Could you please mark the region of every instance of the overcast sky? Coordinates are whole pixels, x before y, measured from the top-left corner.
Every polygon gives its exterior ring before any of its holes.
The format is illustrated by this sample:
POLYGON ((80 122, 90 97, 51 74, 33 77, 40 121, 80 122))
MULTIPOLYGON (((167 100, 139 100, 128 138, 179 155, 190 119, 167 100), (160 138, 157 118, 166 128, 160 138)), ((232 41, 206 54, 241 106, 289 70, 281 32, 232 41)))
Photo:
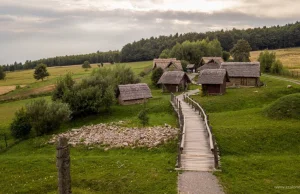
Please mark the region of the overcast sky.
POLYGON ((262 26, 281 25, 297 21, 300 17, 300 1, 295 0, 176 0, 0 0, 0 64, 11 63, 15 61, 24 62, 27 58, 32 60, 47 57, 95 52, 98 50, 103 51, 120 49, 127 43, 144 38, 148 38, 152 36, 191 32, 202 32, 222 29, 245 28, 262 26))

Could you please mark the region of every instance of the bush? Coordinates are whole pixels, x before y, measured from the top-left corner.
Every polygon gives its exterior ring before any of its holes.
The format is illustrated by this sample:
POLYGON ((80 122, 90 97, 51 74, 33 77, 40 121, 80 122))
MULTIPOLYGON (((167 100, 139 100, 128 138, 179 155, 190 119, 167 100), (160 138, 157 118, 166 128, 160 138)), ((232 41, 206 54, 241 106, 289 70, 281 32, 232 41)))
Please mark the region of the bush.
POLYGON ((138 118, 143 126, 145 126, 149 124, 149 120, 148 111, 146 107, 146 102, 144 102, 143 109, 139 112, 138 117, 138 118))
POLYGON ((157 83, 162 75, 163 75, 164 72, 162 68, 157 68, 152 72, 151 79, 152 83, 154 86, 158 86, 157 83))
POLYGON ((13 121, 10 126, 10 128, 12 136, 18 139, 27 137, 30 133, 32 127, 30 123, 29 118, 24 108, 22 108, 16 112, 13 121))
POLYGON ((280 98, 272 103, 264 109, 264 111, 265 115, 271 118, 281 119, 288 118, 300 119, 300 93, 296 93, 296 94, 287 95, 280 98))
POLYGON ((230 56, 230 53, 226 51, 223 51, 222 53, 222 57, 225 62, 229 60, 230 56))
POLYGON ((140 77, 143 77, 147 74, 143 71, 141 71, 139 74, 140 77))
POLYGON ((82 64, 82 68, 86 69, 91 68, 90 62, 88 61, 84 61, 83 66, 82 64))
POLYGON ((37 100, 33 101, 26 105, 26 114, 28 117, 31 125, 35 131, 37 136, 45 134, 50 132, 59 128, 62 123, 70 119, 71 112, 69 107, 67 104, 59 102, 48 103, 45 99, 39 99, 41 100, 37 100))
POLYGON ((189 61, 181 60, 182 67, 184 72, 188 71, 187 70, 187 65, 190 63, 188 62, 189 61))
POLYGON ((260 53, 258 60, 260 62, 261 68, 261 72, 263 72, 267 73, 271 72, 271 68, 272 64, 276 61, 276 53, 274 52, 269 52, 268 50, 264 50, 266 51, 260 53))
POLYGON ((271 73, 276 74, 281 74, 283 71, 283 66, 281 61, 279 60, 277 60, 273 62, 271 66, 271 73))
POLYGON ((53 92, 52 96, 52 100, 57 101, 55 100, 62 99, 66 91, 71 89, 75 83, 75 82, 72 78, 72 77, 71 73, 69 73, 64 76, 57 79, 55 90, 53 92))

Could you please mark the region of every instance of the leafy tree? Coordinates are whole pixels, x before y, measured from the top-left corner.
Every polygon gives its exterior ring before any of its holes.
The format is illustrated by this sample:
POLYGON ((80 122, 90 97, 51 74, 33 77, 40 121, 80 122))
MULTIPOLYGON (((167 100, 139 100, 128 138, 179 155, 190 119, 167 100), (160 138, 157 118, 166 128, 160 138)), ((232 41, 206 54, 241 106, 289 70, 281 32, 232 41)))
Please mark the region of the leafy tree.
POLYGON ((266 51, 261 52, 259 56, 258 61, 260 62, 261 68, 261 72, 267 73, 271 72, 271 68, 272 64, 276 61, 276 53, 274 52, 269 52, 268 50, 264 50, 266 51))
POLYGON ((226 51, 223 51, 222 53, 222 57, 224 61, 228 61, 230 57, 230 53, 226 51))
POLYGON ((157 86, 157 83, 162 75, 163 75, 164 72, 162 68, 156 68, 152 73, 151 78, 152 84, 155 86, 157 86))
POLYGON ((170 54, 170 50, 168 49, 166 49, 162 51, 159 57, 160 58, 169 58, 170 54))
POLYGON ((247 40, 242 39, 238 41, 237 44, 235 44, 233 48, 230 52, 234 59, 234 61, 241 62, 249 62, 250 60, 250 55, 251 47, 247 40))
POLYGON ((86 69, 91 68, 90 62, 88 61, 84 61, 83 65, 82 63, 82 68, 86 69))
POLYGON ((271 66, 271 73, 276 74, 281 74, 283 71, 283 66, 281 61, 279 60, 277 60, 273 62, 271 66))
POLYGON ((31 125, 35 131, 37 136, 45 134, 54 130, 58 129, 63 122, 69 120, 70 118, 71 112, 69 107, 67 104, 59 102, 55 102, 49 103, 44 99, 41 99, 33 101, 26 105, 26 114, 29 119, 31 125))
POLYGON ((144 101, 143 107, 141 111, 140 111, 138 115, 138 119, 139 119, 141 123, 144 127, 149 124, 149 121, 148 110, 146 106, 146 101, 144 101))
POLYGON ((41 63, 42 64, 37 65, 34 72, 34 77, 36 80, 40 80, 41 78, 42 82, 44 78, 50 75, 47 70, 47 66, 46 65, 41 63))
POLYGON ((10 128, 12 136, 18 139, 27 137, 30 133, 32 127, 30 123, 29 118, 24 108, 22 108, 16 112, 13 121, 10 126, 10 128))
POLYGON ((0 68, 0 80, 6 79, 5 78, 6 74, 3 67, 1 65, 0 68))

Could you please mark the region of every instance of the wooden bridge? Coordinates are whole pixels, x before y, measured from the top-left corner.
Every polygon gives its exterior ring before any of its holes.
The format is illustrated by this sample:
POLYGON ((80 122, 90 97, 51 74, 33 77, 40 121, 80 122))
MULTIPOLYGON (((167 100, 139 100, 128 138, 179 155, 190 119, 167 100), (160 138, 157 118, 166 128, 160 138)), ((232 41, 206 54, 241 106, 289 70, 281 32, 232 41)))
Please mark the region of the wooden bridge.
POLYGON ((212 171, 219 168, 219 161, 218 150, 216 142, 211 130, 211 126, 209 124, 209 119, 204 110, 199 104, 188 96, 198 92, 198 90, 194 90, 187 93, 178 96, 174 96, 174 94, 171 94, 171 102, 178 114, 180 122, 181 134, 180 132, 179 139, 178 152, 177 169, 183 170, 194 171, 212 171))

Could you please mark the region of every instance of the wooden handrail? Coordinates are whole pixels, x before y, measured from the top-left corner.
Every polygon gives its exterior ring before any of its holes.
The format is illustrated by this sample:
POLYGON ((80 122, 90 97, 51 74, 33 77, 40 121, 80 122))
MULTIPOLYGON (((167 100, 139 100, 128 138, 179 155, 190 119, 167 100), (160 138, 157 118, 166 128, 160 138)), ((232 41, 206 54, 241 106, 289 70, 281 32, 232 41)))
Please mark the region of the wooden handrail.
POLYGON ((208 116, 205 112, 204 110, 200 105, 200 104, 195 101, 186 94, 184 94, 184 100, 188 102, 188 104, 191 104, 195 109, 196 110, 198 109, 199 112, 201 117, 203 118, 205 123, 205 127, 207 131, 209 138, 209 142, 210 148, 214 155, 215 164, 215 168, 218 168, 219 166, 218 150, 216 142, 213 133, 212 135, 212 130, 209 124, 209 120, 208 116))
POLYGON ((185 134, 186 130, 185 117, 183 117, 183 126, 182 135, 181 144, 180 146, 181 152, 184 148, 185 134))

